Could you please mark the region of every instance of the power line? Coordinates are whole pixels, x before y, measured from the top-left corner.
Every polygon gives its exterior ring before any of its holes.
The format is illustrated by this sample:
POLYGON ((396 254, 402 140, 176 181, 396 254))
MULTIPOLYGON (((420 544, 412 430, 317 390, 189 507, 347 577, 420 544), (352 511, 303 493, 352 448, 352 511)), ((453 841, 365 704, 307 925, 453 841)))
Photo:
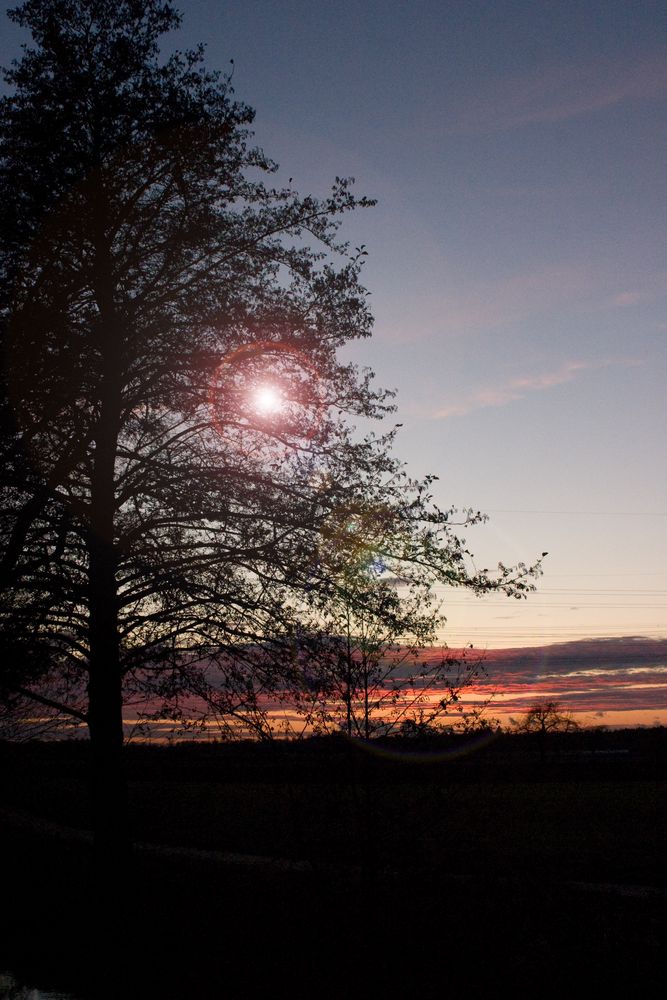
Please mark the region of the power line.
MULTIPOLYGON (((581 587, 577 586, 569 587, 542 587, 538 584, 539 589, 534 593, 564 593, 619 594, 625 593, 640 594, 667 594, 667 588, 660 588, 652 587, 640 589, 639 588, 619 587, 612 588, 606 587, 581 587)), ((464 589, 463 585, 458 585, 446 583, 435 583, 431 589, 436 590, 447 590, 453 593, 458 592, 462 592, 464 589)))
MULTIPOLYGON (((487 644, 502 643, 540 643, 552 641, 561 643, 583 641, 589 642, 607 641, 615 639, 622 640, 626 638, 626 633, 609 634, 567 631, 558 633, 554 632, 526 633, 484 633, 468 631, 460 631, 456 632, 444 631, 438 635, 438 642, 444 642, 449 646, 483 643, 487 644)), ((655 631, 643 629, 640 638, 662 641, 667 640, 667 629, 655 631)), ((627 657, 631 658, 630 651, 627 657)))
POLYGON ((548 573, 549 578, 554 577, 562 578, 583 577, 616 577, 639 576, 667 576, 667 570, 659 571, 623 571, 606 572, 602 573, 579 573, 575 572, 569 573, 548 573))
POLYGON ((478 631, 490 631, 494 632, 509 631, 530 631, 539 632, 544 630, 549 631, 564 630, 581 631, 601 629, 605 631, 621 631, 641 627, 656 629, 667 628, 667 620, 660 624, 640 623, 635 622, 627 622, 611 625, 604 622, 594 622, 578 623, 571 625, 563 623, 545 623, 543 627, 539 624, 527 624, 522 627, 516 623, 509 623, 505 625, 486 624, 480 625, 462 623, 457 625, 450 623, 453 628, 469 628, 478 631))
MULTIPOLYGON (((572 601, 559 603, 539 601, 539 609, 546 608, 563 608, 573 610, 587 609, 592 608, 628 610, 667 610, 667 605, 663 603, 659 604, 637 604, 626 601, 615 603, 606 603, 578 601, 574 607, 572 601)), ((447 601, 446 607, 474 607, 478 608, 483 607, 503 608, 508 609, 512 607, 508 600, 502 601, 496 601, 484 600, 482 604, 463 601, 447 601)), ((519 613, 524 613, 526 605, 516 603, 515 610, 519 613)), ((534 599, 536 595, 531 598, 531 610, 535 609, 534 599)))
POLYGON ((532 638, 536 639, 551 637, 565 638, 569 637, 595 640, 631 638, 641 631, 641 637, 652 637, 667 638, 667 622, 664 626, 621 625, 615 630, 604 626, 592 627, 577 628, 552 626, 543 630, 537 629, 533 630, 515 631, 499 628, 476 628, 472 626, 467 630, 464 625, 450 629, 446 627, 438 631, 438 635, 450 637, 455 636, 466 636, 470 638, 492 638, 507 639, 532 638))
POLYGON ((613 511, 557 510, 519 509, 493 509, 487 508, 485 512, 497 514, 500 513, 549 515, 580 516, 607 516, 612 517, 621 516, 625 517, 629 516, 638 517, 662 517, 667 516, 667 511, 613 511))

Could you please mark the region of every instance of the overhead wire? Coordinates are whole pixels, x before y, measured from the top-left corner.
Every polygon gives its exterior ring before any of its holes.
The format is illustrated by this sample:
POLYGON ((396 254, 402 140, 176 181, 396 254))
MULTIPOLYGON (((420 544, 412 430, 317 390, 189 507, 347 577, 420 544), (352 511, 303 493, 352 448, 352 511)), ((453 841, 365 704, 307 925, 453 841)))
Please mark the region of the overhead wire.
POLYGON ((667 516, 667 511, 593 511, 571 510, 550 510, 528 509, 496 509, 486 508, 486 513, 504 513, 550 515, 581 516, 607 516, 612 517, 621 516, 625 517, 629 516, 638 517, 662 517, 667 516))

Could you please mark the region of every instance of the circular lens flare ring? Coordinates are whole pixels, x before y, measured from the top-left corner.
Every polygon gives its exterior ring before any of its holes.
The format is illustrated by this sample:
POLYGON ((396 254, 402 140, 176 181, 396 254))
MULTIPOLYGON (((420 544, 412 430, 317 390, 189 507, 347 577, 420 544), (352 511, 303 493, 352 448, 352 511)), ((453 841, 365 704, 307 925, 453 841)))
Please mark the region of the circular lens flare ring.
POLYGON ((318 435, 327 407, 321 387, 321 376, 314 363, 299 347, 288 341, 273 341, 263 340, 243 345, 224 356, 220 361, 209 386, 209 406, 214 425, 219 433, 223 432, 225 420, 220 402, 225 396, 224 387, 230 378, 242 381, 247 379, 243 392, 249 409, 262 418, 281 415, 288 417, 293 405, 299 406, 298 394, 293 399, 291 393, 271 379, 271 369, 277 361, 282 381, 285 381, 291 367, 310 383, 309 401, 303 403, 310 411, 309 425, 299 427, 297 436, 312 440, 318 435), (257 376, 261 378, 264 373, 267 381, 256 382, 257 376))

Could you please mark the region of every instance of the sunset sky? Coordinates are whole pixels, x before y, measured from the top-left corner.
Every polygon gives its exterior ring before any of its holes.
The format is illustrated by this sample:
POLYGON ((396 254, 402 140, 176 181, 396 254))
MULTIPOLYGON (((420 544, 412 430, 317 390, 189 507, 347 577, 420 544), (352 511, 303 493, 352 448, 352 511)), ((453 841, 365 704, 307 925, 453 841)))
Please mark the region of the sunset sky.
MULTIPOLYGON (((436 501, 487 511, 491 522, 466 536, 480 566, 532 560, 548 550, 538 594, 523 602, 443 593, 449 626, 443 638, 452 646, 503 647, 535 646, 599 636, 667 638, 667 467, 665 462, 667 326, 666 189, 667 14, 663 0, 329 0, 180 0, 185 23, 173 42, 182 48, 205 40, 209 68, 233 69, 237 97, 256 108, 256 139, 301 193, 325 194, 336 175, 356 177, 357 191, 378 199, 378 206, 350 217, 343 231, 354 245, 367 245, 365 280, 376 321, 374 339, 349 349, 350 356, 374 369, 380 384, 398 389, 399 452, 415 475, 437 473, 436 501)), ((4 22, 1 62, 16 54, 21 32, 4 22)))

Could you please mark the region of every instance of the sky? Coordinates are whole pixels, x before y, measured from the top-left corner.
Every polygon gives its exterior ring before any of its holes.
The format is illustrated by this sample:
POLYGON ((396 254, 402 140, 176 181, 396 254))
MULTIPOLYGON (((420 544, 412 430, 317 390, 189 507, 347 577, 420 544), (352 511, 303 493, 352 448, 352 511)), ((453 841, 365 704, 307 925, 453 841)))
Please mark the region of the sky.
MULTIPOLYGON (((375 336, 348 349, 348 357, 374 368, 379 384, 397 389, 399 432, 395 449, 414 475, 437 474, 434 497, 442 507, 471 507, 489 514, 490 522, 465 534, 478 566, 533 561, 547 550, 539 591, 524 602, 493 596, 479 601, 461 591, 442 593, 448 624, 442 638, 453 647, 497 648, 535 646, 598 637, 667 637, 667 467, 665 461, 667 326, 666 189, 667 12, 662 0, 409 0, 180 0, 184 27, 168 41, 184 49, 204 40, 208 67, 233 70, 236 96, 256 109, 255 138, 299 192, 325 195, 336 176, 355 176, 357 192, 378 199, 377 205, 348 218, 342 234, 369 251, 364 276, 375 318, 375 336)), ((20 34, 10 24, 0 52, 3 64, 16 52, 20 34)))

